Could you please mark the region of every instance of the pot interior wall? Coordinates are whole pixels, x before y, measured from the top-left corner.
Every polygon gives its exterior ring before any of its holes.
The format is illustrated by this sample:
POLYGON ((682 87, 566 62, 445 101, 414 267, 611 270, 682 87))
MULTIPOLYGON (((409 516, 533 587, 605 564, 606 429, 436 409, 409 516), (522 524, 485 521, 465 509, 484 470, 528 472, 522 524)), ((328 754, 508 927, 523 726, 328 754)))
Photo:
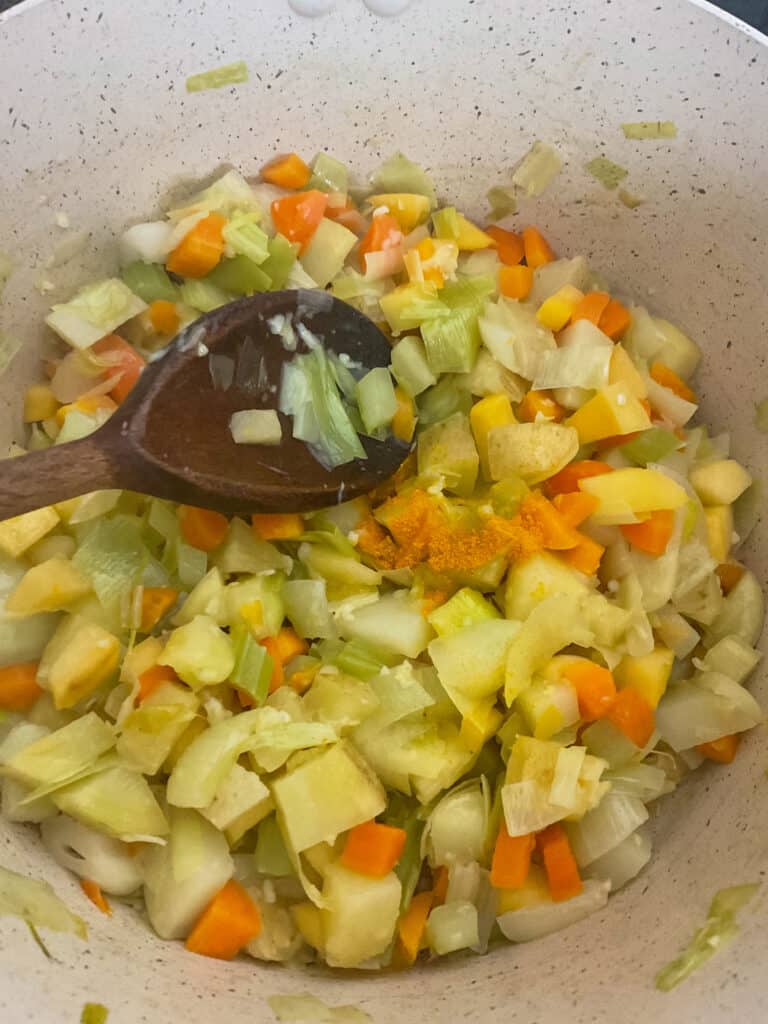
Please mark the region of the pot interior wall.
MULTIPOLYGON (((0 22, 0 247, 12 252, 19 266, 6 290, 0 322, 23 341, 23 349, 1 381, 0 442, 19 431, 22 387, 38 374, 39 358, 50 342, 38 327, 43 312, 81 279, 112 271, 114 233, 151 212, 170 184, 202 177, 229 160, 250 175, 276 150, 329 151, 366 173, 398 147, 430 168, 443 194, 482 217, 486 193, 538 137, 558 147, 565 169, 543 199, 522 203, 520 223, 537 223, 561 253, 585 253, 615 287, 677 322, 703 345, 707 359, 698 381, 707 420, 733 434, 735 448, 758 475, 766 473, 765 441, 753 426, 753 403, 766 394, 765 356, 768 213, 764 190, 768 121, 764 116, 768 58, 764 40, 682 0, 637 3, 569 0, 419 0, 399 19, 376 19, 359 0, 341 1, 333 14, 313 20, 293 16, 284 0, 222 0, 216 4, 48 0, 0 22), (647 201, 632 212, 584 172, 583 164, 600 153, 629 168, 628 187, 647 201), (235 88, 187 95, 185 76, 238 58, 248 61, 251 81, 235 88), (56 211, 89 236, 86 251, 62 267, 44 266, 66 231, 54 225, 56 211), (621 121, 660 119, 677 122, 678 139, 635 143, 622 138, 621 121), (47 278, 55 289, 43 297, 37 286, 47 278)), ((5 918, 0 925, 0 1018, 6 1022, 76 1020, 85 1000, 101 1001, 111 1008, 110 1024, 272 1020, 264 998, 275 993, 312 991, 332 1004, 358 1004, 377 1021, 529 1021, 656 1020, 660 1023, 764 1019, 768 998, 763 975, 768 943, 765 906, 747 913, 739 944, 669 996, 653 991, 653 975, 698 925, 716 888, 763 878, 768 805, 764 798, 765 732, 757 729, 732 768, 707 768, 664 803, 656 821, 657 853, 649 868, 599 915, 548 940, 475 959, 456 959, 411 975, 368 977, 293 972, 248 961, 225 965, 190 956, 179 945, 163 944, 126 908, 107 919, 85 904, 74 882, 45 858, 32 832, 0 823, 0 862, 49 881, 90 923, 89 943, 52 935, 48 962, 20 924, 5 918)), ((760 524, 743 556, 765 582, 765 526, 760 524)), ((754 690, 767 697, 764 678, 754 690)))

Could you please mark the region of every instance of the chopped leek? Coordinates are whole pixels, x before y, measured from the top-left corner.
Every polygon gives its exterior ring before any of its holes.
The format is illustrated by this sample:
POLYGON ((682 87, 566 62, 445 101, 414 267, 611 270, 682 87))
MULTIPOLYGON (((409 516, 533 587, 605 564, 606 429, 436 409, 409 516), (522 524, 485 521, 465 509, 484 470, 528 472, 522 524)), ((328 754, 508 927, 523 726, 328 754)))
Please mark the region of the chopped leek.
POLYGON ((594 158, 585 165, 585 170, 601 184, 607 189, 612 190, 617 188, 619 184, 629 173, 627 169, 602 156, 599 156, 594 158))
POLYGON ((481 341, 477 324, 478 320, 477 310, 470 308, 458 308, 448 317, 430 321, 422 326, 421 332, 430 370, 435 375, 446 373, 467 373, 471 371, 476 360, 481 341))
POLYGON ((512 182, 518 188, 529 198, 540 196, 559 173, 562 166, 561 160, 554 148, 537 140, 515 169, 512 175, 512 182))
POLYGON ((307 189, 315 189, 329 193, 335 193, 345 195, 349 190, 349 172, 344 164, 325 153, 320 152, 316 157, 312 166, 312 176, 307 185, 307 189))
POLYGON ((242 83, 248 81, 248 68, 244 61, 236 62, 190 76, 186 80, 186 91, 192 93, 242 83))
POLYGON ((278 290, 285 287, 293 267, 296 262, 296 251, 293 245, 281 235, 278 234, 268 240, 268 256, 260 265, 261 271, 270 278, 272 290, 278 290))
POLYGON ((88 348, 126 322, 146 309, 146 304, 122 280, 111 278, 84 287, 67 303, 54 305, 45 321, 62 339, 76 349, 88 348))
POLYGON ((639 122, 622 123, 621 127, 625 138, 639 140, 666 138, 676 138, 678 129, 673 121, 644 121, 639 122))
POLYGON ((29 878, 0 866, 0 916, 15 916, 36 928, 46 928, 57 932, 72 933, 85 940, 87 936, 87 928, 85 923, 78 915, 72 914, 47 882, 29 878))
POLYGON ((372 1019, 369 1014, 351 1004, 331 1007, 315 996, 308 994, 294 995, 279 995, 267 997, 267 1002, 278 1020, 282 1022, 305 1022, 305 1024, 370 1024, 372 1019))

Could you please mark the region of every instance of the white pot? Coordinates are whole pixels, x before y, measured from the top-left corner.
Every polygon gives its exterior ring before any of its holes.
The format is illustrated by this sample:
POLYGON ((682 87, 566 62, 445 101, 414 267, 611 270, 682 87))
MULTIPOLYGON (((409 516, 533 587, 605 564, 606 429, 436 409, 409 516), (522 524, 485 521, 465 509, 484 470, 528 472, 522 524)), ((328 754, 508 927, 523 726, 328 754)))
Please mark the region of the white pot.
MULTIPOLYGON (((397 147, 429 167, 443 193, 481 216, 485 192, 537 137, 556 145, 566 167, 544 199, 523 204, 521 223, 536 222, 561 253, 583 253, 614 282, 687 330, 707 351, 698 381, 707 420, 733 433, 735 448, 758 476, 766 472, 766 443, 753 425, 753 403, 768 394, 765 366, 768 254, 766 40, 706 5, 673 0, 417 0, 398 18, 377 18, 358 0, 338 0, 335 12, 312 20, 294 15, 285 0, 54 0, 31 0, 0 18, 0 246, 12 252, 20 267, 6 289, 1 324, 25 345, 1 383, 0 437, 5 445, 20 424, 22 386, 35 377, 46 338, 40 326, 45 307, 81 279, 112 268, 114 234, 129 221, 147 216, 171 184, 205 175, 226 160, 252 174, 274 151, 327 149, 365 173, 397 147), (53 223, 57 210, 91 237, 81 257, 45 274, 58 288, 45 298, 35 288, 45 260, 65 232, 53 223), (648 200, 632 212, 583 172, 583 163, 602 152, 631 170, 628 186, 648 200), (239 58, 249 62, 251 81, 236 88, 187 95, 185 76, 239 58), (677 140, 634 142, 623 139, 621 121, 673 119, 680 129, 677 140)), ((765 863, 768 810, 764 733, 756 729, 731 768, 709 766, 662 804, 655 857, 643 875, 589 920, 542 941, 399 975, 376 977, 294 972, 246 960, 230 964, 206 960, 154 937, 134 913, 122 907, 106 919, 86 902, 74 880, 45 856, 34 831, 0 823, 0 862, 49 881, 91 926, 87 947, 71 936, 47 936, 55 960, 46 960, 21 923, 0 919, 0 1019, 6 1024, 76 1021, 86 1000, 108 1005, 111 1024, 272 1021, 268 995, 310 990, 331 1004, 357 1004, 379 1024, 485 1022, 755 1022, 766 1018, 767 915, 764 900, 745 912, 738 942, 668 996, 653 990, 654 973, 685 943, 721 886, 760 879, 765 863)), ((755 532, 745 559, 766 580, 765 525, 755 532)))

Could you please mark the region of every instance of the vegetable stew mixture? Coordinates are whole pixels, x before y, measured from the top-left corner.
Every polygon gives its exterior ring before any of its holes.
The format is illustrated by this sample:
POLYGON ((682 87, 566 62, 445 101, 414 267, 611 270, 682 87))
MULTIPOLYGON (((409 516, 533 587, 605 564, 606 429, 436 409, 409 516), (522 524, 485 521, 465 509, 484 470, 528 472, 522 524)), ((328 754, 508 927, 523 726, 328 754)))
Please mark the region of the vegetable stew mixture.
MULTIPOLYGON (((648 807, 704 761, 731 762, 742 734, 763 719, 745 684, 757 661, 764 602, 756 578, 732 554, 750 527, 754 495, 750 474, 729 455, 729 438, 690 424, 698 403, 690 382, 700 351, 678 328, 606 290, 582 256, 559 258, 537 228, 478 227, 452 206, 439 206, 429 177, 400 155, 382 165, 368 194, 351 187, 346 167, 324 154, 309 166, 295 154, 271 162, 254 185, 232 170, 159 221, 134 225, 120 237, 121 276, 92 283, 52 310, 46 322, 68 347, 24 398, 30 449, 70 441, 98 428, 128 394, 148 359, 197 316, 246 293, 286 287, 325 288, 371 317, 392 338, 392 372, 360 387, 352 368, 338 378, 340 395, 357 389, 356 433, 390 430, 416 447, 394 479, 370 496, 311 515, 254 515, 251 522, 124 492, 100 491, 1 523, 0 746, 3 814, 12 821, 39 823, 44 845, 100 909, 139 892, 154 932, 207 957, 326 962, 333 967, 404 968, 420 958, 543 937, 591 913, 644 868, 651 855, 648 807)), ((313 423, 315 443, 335 428, 331 414, 313 423)))

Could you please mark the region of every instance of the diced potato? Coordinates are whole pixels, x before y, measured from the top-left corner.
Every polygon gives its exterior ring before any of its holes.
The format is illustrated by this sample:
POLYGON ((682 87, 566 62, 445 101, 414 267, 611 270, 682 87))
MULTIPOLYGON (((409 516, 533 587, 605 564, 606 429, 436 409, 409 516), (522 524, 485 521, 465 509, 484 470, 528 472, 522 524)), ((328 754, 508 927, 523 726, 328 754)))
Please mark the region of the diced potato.
POLYGON ((613 349, 609 369, 609 385, 618 384, 623 386, 638 399, 644 399, 648 396, 645 380, 621 344, 616 344, 613 349))
POLYGON ((86 595, 91 589, 90 581, 69 561, 61 558, 52 558, 29 569, 7 600, 6 610, 15 614, 25 615, 62 610, 74 601, 86 595))
POLYGON ((290 910, 294 923, 307 944, 324 954, 325 942, 322 913, 313 903, 306 901, 292 906, 290 910))
POLYGON ((554 331, 559 331, 567 324, 574 310, 583 297, 583 292, 571 285, 565 285, 545 300, 539 307, 537 311, 537 319, 545 326, 554 331))
POLYGON ((228 678, 234 668, 235 662, 233 648, 229 636, 220 629, 212 618, 204 615, 197 615, 188 623, 173 630, 158 661, 173 668, 182 680, 194 689, 222 682, 228 678))
POLYGON ((652 425, 648 414, 630 388, 624 383, 614 383, 603 389, 583 405, 566 421, 566 425, 575 429, 578 433, 579 443, 585 444, 606 438, 648 429, 652 425))
POLYGON ((25 559, 33 565, 37 565, 50 559, 55 558, 69 560, 75 553, 77 546, 75 539, 69 535, 53 533, 46 536, 25 552, 25 559))
POLYGON ((59 625, 43 652, 38 671, 38 680, 41 686, 50 690, 57 708, 69 708, 101 685, 117 669, 120 655, 120 644, 116 637, 100 626, 77 615, 68 615, 59 625))
POLYGON ((339 864, 333 864, 326 871, 323 893, 327 908, 321 911, 326 959, 331 967, 354 967, 386 950, 393 938, 399 914, 402 888, 400 881, 392 871, 382 878, 371 878, 350 870, 339 864))
POLYGON ((0 523, 0 551, 12 558, 16 558, 51 531, 59 521, 59 515, 53 507, 49 506, 44 508, 5 520, 0 523))
POLYGON ((510 424, 493 428, 488 436, 488 456, 490 477, 496 481, 515 475, 530 484, 537 483, 555 474, 571 461, 578 451, 579 439, 577 432, 571 427, 549 422, 531 422, 510 424))
POLYGON ((694 467, 689 474, 691 484, 704 505, 731 505, 752 483, 752 476, 734 459, 724 459, 710 462, 694 467))
POLYGON ((493 394, 483 398, 474 405, 470 412, 470 423, 475 442, 479 455, 482 474, 485 480, 491 480, 488 456, 488 437, 491 430, 496 427, 517 423, 509 398, 506 394, 493 394))
POLYGON ((200 812, 217 828, 225 833, 230 845, 234 845, 246 832, 269 814, 275 807, 269 790, 256 773, 235 764, 218 789, 212 804, 200 812))
POLYGON ((180 737, 194 718, 199 705, 198 698, 188 688, 168 681, 156 689, 134 710, 122 722, 122 732, 117 742, 117 751, 127 764, 148 775, 154 775, 166 760, 180 737))
POLYGON ((467 417, 461 413, 457 413, 442 422, 433 425, 424 430, 419 437, 417 456, 419 475, 444 477, 446 489, 463 497, 471 496, 478 476, 479 456, 467 417))
POLYGON ((732 542, 734 530, 734 518, 731 504, 705 507, 704 512, 708 547, 713 559, 719 563, 727 561, 732 542))
POLYGON ((508 618, 522 620, 526 619, 534 607, 546 598, 558 594, 585 594, 589 589, 583 576, 570 568, 556 557, 546 552, 542 552, 522 562, 514 564, 510 569, 506 582, 505 610, 508 618))
POLYGON ((683 508, 688 503, 688 495, 682 487, 668 476, 656 470, 636 468, 622 468, 610 473, 582 480, 580 484, 581 490, 596 497, 600 503, 592 516, 592 522, 598 525, 613 525, 631 523, 643 520, 651 513, 658 510, 683 508))
POLYGON ((614 670, 614 678, 619 689, 630 688, 637 691, 651 707, 656 708, 667 687, 675 657, 674 652, 666 647, 659 645, 650 653, 640 656, 625 656, 614 670))

